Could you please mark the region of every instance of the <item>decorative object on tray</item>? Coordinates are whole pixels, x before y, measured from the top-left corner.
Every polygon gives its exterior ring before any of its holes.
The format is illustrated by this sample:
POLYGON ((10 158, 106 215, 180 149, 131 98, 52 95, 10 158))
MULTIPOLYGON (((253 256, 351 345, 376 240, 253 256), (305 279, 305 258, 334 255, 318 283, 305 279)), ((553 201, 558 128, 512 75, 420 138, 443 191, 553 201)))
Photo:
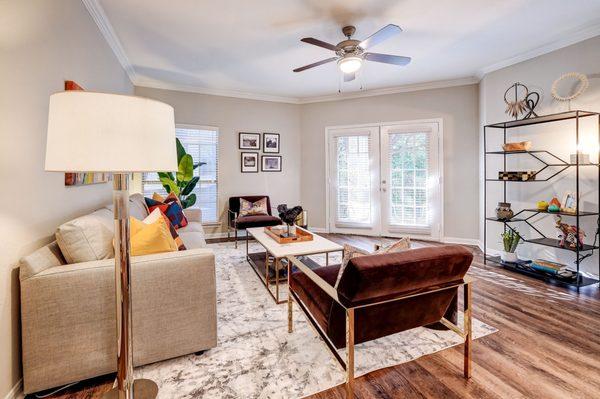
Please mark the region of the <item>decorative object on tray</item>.
POLYGON ((286 228, 282 226, 275 226, 271 227, 265 227, 265 233, 268 235, 280 244, 284 244, 297 242, 312 241, 313 239, 313 234, 307 231, 299 229, 296 229, 296 234, 293 236, 289 236, 286 228))
POLYGON ((527 151, 531 150, 532 142, 530 141, 524 141, 520 142, 505 143, 502 147, 505 152, 527 151))
POLYGON ((571 192, 566 192, 563 198, 561 209, 562 213, 573 214, 573 215, 577 214, 577 202, 576 198, 575 193, 571 192))
POLYGON ((568 102, 569 108, 570 111, 570 102, 582 94, 589 86, 589 82, 587 77, 585 74, 574 72, 570 72, 562 75, 552 83, 551 93, 553 98, 558 101, 568 102))
POLYGON ((549 203, 548 209, 548 212, 556 213, 560 212, 561 204, 559 200, 555 197, 553 197, 549 203))
POLYGON ((280 153, 280 135, 276 133, 263 133, 263 153, 280 153))
POLYGON ((297 217, 295 221, 295 223, 296 225, 306 229, 307 227, 308 229, 308 220, 307 211, 305 210, 303 210, 297 217))
POLYGON ((586 153, 578 152, 580 153, 570 154, 570 160, 571 164, 575 164, 579 163, 580 165, 583 164, 590 164, 590 155, 586 153), (579 157, 579 161, 578 163, 578 159, 579 157))
POLYGON ((584 244, 583 241, 585 236, 585 232, 581 228, 577 229, 577 226, 567 224, 562 222, 562 218, 558 215, 556 223, 556 228, 561 231, 559 246, 564 248, 575 249, 578 247, 582 249, 584 244))
POLYGON ((176 142, 178 170, 174 175, 172 172, 157 172, 160 181, 168 194, 173 193, 178 199, 183 209, 189 208, 195 204, 196 200, 196 195, 193 191, 199 180, 199 176, 194 176, 194 170, 199 167, 207 163, 201 162, 194 164, 192 156, 188 154, 178 138, 176 142))
POLYGON ((261 170, 264 172, 282 172, 282 156, 273 156, 261 155, 261 170))
POLYGON ((576 272, 569 270, 567 265, 542 259, 536 259, 531 262, 530 267, 535 270, 540 271, 565 278, 572 278, 576 276, 576 272))
POLYGON ((536 205, 538 211, 542 211, 544 212, 548 211, 549 203, 543 200, 542 201, 538 201, 536 205))
POLYGON ((536 174, 538 172, 532 171, 499 171, 498 174, 498 180, 509 181, 524 181, 535 180, 536 174))
POLYGON ((241 166, 241 173, 258 173, 259 169, 258 162, 259 152, 241 152, 241 160, 240 158, 241 166))
POLYGON ((504 94, 504 101, 507 106, 505 112, 515 119, 518 119, 519 115, 523 113, 527 109, 527 105, 526 100, 529 93, 528 88, 524 85, 518 82, 516 82, 507 89, 504 94), (507 97, 511 95, 511 90, 515 91, 514 92, 514 101, 509 101, 507 97))
POLYGON ((286 204, 280 204, 277 208, 279 215, 280 219, 287 225, 288 235, 289 237, 293 237, 295 234, 291 230, 291 226, 293 226, 298 216, 302 214, 303 210, 301 206, 296 206, 292 208, 288 208, 286 204))
POLYGON ((503 246, 504 250, 500 252, 500 257, 503 262, 507 262, 514 263, 518 261, 518 258, 515 252, 519 243, 522 239, 517 230, 509 229, 504 232, 501 235, 503 242, 503 246))
POLYGON ((526 106, 528 111, 530 111, 522 118, 524 119, 528 119, 532 117, 538 117, 537 113, 533 110, 537 105, 539 103, 540 97, 539 93, 535 92, 530 92, 526 97, 525 102, 526 100, 526 106))
POLYGON ((260 133, 255 133, 239 132, 239 149, 248 150, 260 150, 260 133))
POLYGON ((502 202, 498 202, 498 206, 496 209, 496 215, 498 220, 510 220, 514 215, 514 213, 511 208, 511 203, 502 202))

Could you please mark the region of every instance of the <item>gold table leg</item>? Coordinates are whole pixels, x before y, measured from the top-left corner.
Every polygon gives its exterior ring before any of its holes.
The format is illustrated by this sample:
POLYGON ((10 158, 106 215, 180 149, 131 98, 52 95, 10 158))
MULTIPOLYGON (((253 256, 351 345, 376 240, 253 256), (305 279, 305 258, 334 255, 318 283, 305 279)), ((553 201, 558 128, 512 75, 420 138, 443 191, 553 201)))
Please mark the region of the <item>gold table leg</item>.
POLYGON ((293 331, 293 305, 290 285, 291 275, 291 263, 288 259, 287 269, 288 291, 288 296, 287 300, 288 306, 288 333, 292 333, 293 331))
POLYGON ((472 370, 471 362, 472 342, 472 296, 471 283, 464 284, 464 331, 465 335, 464 350, 464 378, 471 378, 472 370))
POLYGON ((354 309, 346 309, 346 348, 347 354, 346 369, 347 373, 346 384, 346 395, 347 399, 350 399, 354 397, 354 328, 354 309))

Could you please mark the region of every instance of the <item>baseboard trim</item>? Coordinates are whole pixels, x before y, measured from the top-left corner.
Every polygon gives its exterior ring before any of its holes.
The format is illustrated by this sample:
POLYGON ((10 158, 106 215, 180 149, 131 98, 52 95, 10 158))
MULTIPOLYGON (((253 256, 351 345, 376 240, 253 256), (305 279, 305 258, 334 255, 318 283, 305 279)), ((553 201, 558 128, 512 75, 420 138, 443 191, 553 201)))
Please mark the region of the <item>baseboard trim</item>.
POLYGON ((328 230, 327 228, 315 227, 309 227, 308 230, 315 233, 321 233, 325 234, 330 232, 328 230))
POLYGON ((483 250, 483 245, 481 241, 477 239, 473 239, 457 237, 443 237, 442 242, 445 243, 457 244, 466 245, 476 246, 482 250, 483 250))
POLYGON ((22 379, 19 379, 19 380, 8 393, 5 397, 5 399, 22 399, 24 396, 22 390, 22 379))

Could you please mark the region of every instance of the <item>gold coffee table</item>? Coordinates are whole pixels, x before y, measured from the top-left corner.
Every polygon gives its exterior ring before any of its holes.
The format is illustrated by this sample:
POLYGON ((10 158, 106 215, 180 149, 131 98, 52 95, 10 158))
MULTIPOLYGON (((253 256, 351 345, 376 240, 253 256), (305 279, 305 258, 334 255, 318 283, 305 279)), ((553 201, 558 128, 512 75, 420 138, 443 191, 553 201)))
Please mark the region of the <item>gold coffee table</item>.
MULTIPOLYGON (((312 233, 314 237, 312 241, 307 241, 284 244, 280 244, 266 234, 263 227, 247 228, 246 245, 246 259, 259 277, 276 304, 281 304, 286 302, 287 298, 280 300, 280 282, 287 283, 287 266, 282 264, 287 256, 306 256, 320 254, 326 254, 326 265, 329 265, 329 254, 333 252, 343 251, 343 246, 326 239, 316 234, 312 233), (253 253, 249 253, 249 238, 251 236, 266 250, 263 252, 253 253)), ((307 259, 303 262, 312 268, 322 267, 317 262, 307 259)), ((301 229, 299 226, 295 229, 301 229)))

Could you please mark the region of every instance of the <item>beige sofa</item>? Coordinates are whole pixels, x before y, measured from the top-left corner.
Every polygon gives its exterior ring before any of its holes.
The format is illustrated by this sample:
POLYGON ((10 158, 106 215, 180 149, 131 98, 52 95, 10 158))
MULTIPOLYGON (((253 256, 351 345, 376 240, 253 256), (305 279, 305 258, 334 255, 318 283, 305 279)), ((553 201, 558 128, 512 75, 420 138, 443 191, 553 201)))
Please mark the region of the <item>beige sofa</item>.
MULTIPOLYGON (((56 233, 57 240, 21 260, 20 275, 21 297, 23 381, 26 394, 116 371, 116 338, 114 280, 114 251, 112 247, 112 208, 108 206, 104 208, 60 226, 56 233), (98 259, 70 264, 67 260, 89 259, 91 256, 98 259)), ((199 210, 185 211, 190 224, 178 231, 188 250, 132 258, 133 345, 134 365, 138 366, 215 347, 217 343, 216 322, 216 295, 214 253, 206 247, 199 210)), ((142 195, 133 195, 130 199, 130 214, 141 220, 148 214, 142 195)))

